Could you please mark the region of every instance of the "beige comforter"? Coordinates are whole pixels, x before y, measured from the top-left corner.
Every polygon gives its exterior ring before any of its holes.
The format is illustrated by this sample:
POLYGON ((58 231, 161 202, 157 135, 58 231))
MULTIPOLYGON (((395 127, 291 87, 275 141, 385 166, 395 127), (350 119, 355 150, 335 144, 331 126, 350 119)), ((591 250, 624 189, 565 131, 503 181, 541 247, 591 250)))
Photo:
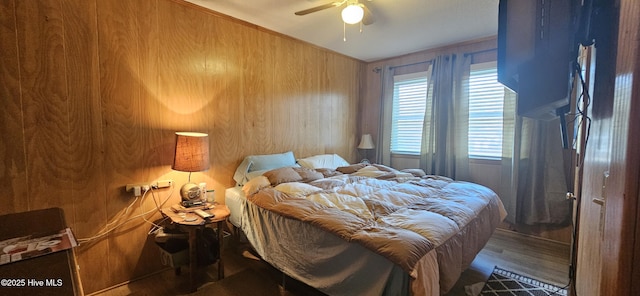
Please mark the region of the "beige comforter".
POLYGON ((350 242, 356 242, 385 257, 402 268, 409 274, 413 274, 420 259, 436 248, 455 236, 482 212, 489 215, 488 224, 482 231, 487 233, 476 235, 489 237, 491 233, 505 216, 504 208, 495 193, 486 187, 471 183, 454 181, 448 178, 433 176, 417 177, 407 173, 382 171, 373 166, 368 166, 354 173, 319 179, 308 183, 296 182, 283 183, 273 187, 265 188, 248 197, 250 201, 261 207, 287 217, 311 223, 350 242))

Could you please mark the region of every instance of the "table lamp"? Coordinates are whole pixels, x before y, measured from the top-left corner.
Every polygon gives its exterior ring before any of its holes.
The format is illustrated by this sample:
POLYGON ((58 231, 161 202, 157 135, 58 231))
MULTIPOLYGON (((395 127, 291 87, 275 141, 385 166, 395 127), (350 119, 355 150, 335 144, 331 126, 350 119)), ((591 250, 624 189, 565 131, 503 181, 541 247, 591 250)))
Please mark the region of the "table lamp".
POLYGON ((362 135, 360 143, 357 148, 360 149, 365 150, 365 155, 364 159, 361 160, 361 163, 370 163, 370 162, 367 158, 367 151, 375 148, 374 147, 374 146, 372 138, 370 134, 365 134, 363 135, 362 135))
POLYGON ((210 168, 209 155, 209 147, 208 134, 189 132, 176 132, 174 160, 172 166, 173 170, 189 172, 188 182, 181 187, 180 192, 184 206, 191 206, 201 204, 203 196, 200 187, 196 184, 191 182, 190 177, 192 172, 204 171, 210 168))

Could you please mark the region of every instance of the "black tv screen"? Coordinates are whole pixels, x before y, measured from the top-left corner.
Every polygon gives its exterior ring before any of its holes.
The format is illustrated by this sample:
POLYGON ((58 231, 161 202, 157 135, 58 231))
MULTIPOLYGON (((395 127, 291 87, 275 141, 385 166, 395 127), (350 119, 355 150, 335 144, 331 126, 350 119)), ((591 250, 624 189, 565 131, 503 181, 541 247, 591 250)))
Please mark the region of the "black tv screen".
POLYGON ((577 56, 578 45, 575 41, 577 0, 499 0, 498 48, 498 80, 503 84, 518 94, 517 109, 517 115, 545 120, 556 118, 558 114, 557 110, 569 104, 570 100, 571 82, 573 78, 573 71, 577 56))

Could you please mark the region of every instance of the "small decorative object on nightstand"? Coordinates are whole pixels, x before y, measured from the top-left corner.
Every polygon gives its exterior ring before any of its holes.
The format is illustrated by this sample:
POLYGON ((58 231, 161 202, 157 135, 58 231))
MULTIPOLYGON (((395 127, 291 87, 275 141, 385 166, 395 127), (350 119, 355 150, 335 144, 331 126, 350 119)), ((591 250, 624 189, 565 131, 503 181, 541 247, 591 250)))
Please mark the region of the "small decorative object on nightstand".
POLYGON ((374 149, 374 146, 372 138, 370 134, 363 134, 360 143, 357 148, 363 150, 364 150, 365 157, 359 162, 368 164, 370 162, 367 157, 367 153, 369 149, 370 150, 374 149))

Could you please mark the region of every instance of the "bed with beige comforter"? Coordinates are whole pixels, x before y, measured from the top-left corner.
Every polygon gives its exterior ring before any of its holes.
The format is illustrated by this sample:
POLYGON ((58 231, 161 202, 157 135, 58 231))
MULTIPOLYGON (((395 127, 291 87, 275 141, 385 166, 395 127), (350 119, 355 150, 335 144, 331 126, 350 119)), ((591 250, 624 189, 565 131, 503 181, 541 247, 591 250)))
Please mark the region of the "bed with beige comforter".
MULTIPOLYGON (((250 240, 260 240, 258 249, 267 261, 283 261, 271 263, 281 269, 298 269, 300 265, 311 265, 318 261, 319 266, 326 265, 319 273, 328 275, 332 272, 330 263, 340 252, 327 251, 326 256, 291 264, 291 260, 299 260, 275 249, 289 248, 285 244, 287 237, 296 237, 290 248, 303 251, 315 248, 313 244, 301 242, 299 229, 293 230, 281 223, 291 220, 305 227, 318 228, 348 245, 355 245, 374 254, 378 261, 389 261, 390 271, 376 281, 383 281, 377 291, 362 290, 379 294, 439 295, 449 290, 483 247, 506 214, 498 196, 488 188, 474 183, 456 181, 443 177, 418 174, 414 171, 402 172, 384 166, 359 164, 332 171, 323 171, 321 176, 302 168, 282 168, 265 173, 264 177, 254 180, 243 189, 251 207, 249 217, 260 226, 259 234, 250 235, 250 240), (263 221, 267 217, 279 217, 274 221, 263 221), (269 235, 271 225, 278 230, 269 235)), ((331 286, 339 282, 353 280, 361 281, 355 271, 340 270, 340 266, 334 266, 334 272, 346 279, 338 280, 335 276, 325 277, 334 283, 327 283, 327 289, 323 290, 323 276, 312 275, 318 267, 310 266, 294 271, 301 277, 309 277, 311 282, 318 280, 319 289, 331 294, 350 293, 331 286)), ((311 254, 328 250, 332 250, 336 247, 319 246, 311 254)), ((367 270, 371 273, 371 267, 356 268, 352 270, 367 270)), ((309 241, 325 241, 314 236, 309 241)))

